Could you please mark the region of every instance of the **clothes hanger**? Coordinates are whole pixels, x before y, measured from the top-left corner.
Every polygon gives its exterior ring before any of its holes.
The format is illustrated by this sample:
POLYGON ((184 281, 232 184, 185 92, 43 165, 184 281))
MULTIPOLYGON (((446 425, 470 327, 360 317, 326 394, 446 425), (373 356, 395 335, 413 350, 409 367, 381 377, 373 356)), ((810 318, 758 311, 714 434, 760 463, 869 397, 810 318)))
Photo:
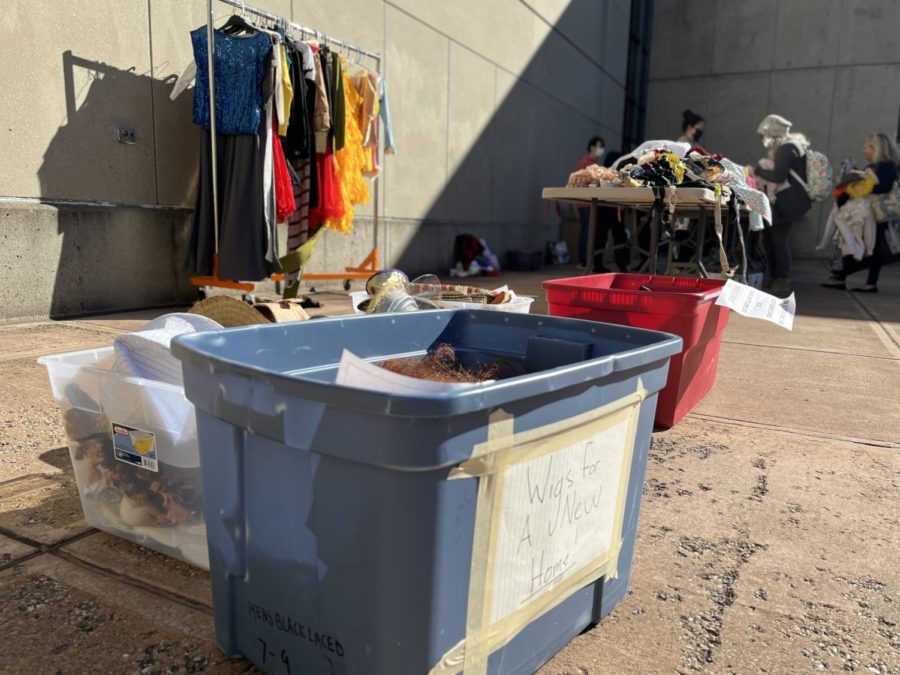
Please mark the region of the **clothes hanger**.
POLYGON ((241 0, 240 4, 241 8, 240 14, 233 12, 231 16, 220 28, 221 31, 230 34, 236 34, 243 31, 255 32, 260 29, 246 17, 246 4, 241 0))

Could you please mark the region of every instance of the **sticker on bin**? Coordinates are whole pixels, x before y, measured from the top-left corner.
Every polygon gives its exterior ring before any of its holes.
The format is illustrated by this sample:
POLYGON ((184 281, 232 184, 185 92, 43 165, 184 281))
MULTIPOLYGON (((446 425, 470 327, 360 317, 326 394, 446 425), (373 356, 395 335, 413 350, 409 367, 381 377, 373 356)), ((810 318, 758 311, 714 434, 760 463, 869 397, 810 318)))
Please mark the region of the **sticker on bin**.
POLYGON ((112 423, 113 435, 114 456, 117 460, 158 473, 158 464, 155 434, 118 423, 112 423))

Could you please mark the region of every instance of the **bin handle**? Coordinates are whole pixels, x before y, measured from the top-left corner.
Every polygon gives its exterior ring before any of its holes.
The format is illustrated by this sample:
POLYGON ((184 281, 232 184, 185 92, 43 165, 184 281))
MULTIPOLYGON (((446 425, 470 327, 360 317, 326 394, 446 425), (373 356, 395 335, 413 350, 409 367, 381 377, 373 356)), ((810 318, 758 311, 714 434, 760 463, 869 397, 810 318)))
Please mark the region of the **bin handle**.
POLYGON ((274 441, 285 442, 285 422, 283 412, 279 412, 269 415, 259 412, 249 405, 237 404, 226 399, 221 392, 215 404, 214 415, 249 431, 268 437, 274 441))

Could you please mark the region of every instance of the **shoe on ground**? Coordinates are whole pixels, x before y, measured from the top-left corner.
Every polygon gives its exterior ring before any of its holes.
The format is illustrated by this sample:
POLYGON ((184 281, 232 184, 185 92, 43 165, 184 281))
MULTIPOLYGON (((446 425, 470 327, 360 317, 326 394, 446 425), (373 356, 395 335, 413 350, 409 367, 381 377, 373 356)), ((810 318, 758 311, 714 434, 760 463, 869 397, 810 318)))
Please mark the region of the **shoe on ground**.
POLYGON ((853 288, 852 291, 856 293, 878 293, 878 286, 866 285, 858 288, 853 288))
POLYGON ((787 298, 792 292, 790 281, 788 278, 776 278, 772 279, 772 283, 767 292, 770 294, 780 298, 787 298))
POLYGON ((819 285, 823 288, 837 290, 846 290, 846 283, 842 280, 833 278, 828 281, 819 285))

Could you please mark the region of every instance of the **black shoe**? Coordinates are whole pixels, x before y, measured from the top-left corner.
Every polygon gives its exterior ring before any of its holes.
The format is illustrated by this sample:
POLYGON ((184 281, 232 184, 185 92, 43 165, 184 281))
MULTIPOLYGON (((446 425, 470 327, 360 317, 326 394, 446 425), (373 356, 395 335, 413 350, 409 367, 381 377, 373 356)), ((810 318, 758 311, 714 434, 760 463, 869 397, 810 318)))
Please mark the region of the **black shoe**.
POLYGON ((846 282, 834 279, 824 283, 820 284, 820 287, 835 290, 848 290, 845 283, 846 282))
POLYGON ((766 292, 776 297, 783 299, 789 297, 793 290, 791 286, 789 278, 783 277, 777 277, 772 280, 772 283, 766 292))
POLYGON ((852 291, 856 293, 878 293, 878 288, 875 286, 865 286, 863 287, 853 288, 852 291))

